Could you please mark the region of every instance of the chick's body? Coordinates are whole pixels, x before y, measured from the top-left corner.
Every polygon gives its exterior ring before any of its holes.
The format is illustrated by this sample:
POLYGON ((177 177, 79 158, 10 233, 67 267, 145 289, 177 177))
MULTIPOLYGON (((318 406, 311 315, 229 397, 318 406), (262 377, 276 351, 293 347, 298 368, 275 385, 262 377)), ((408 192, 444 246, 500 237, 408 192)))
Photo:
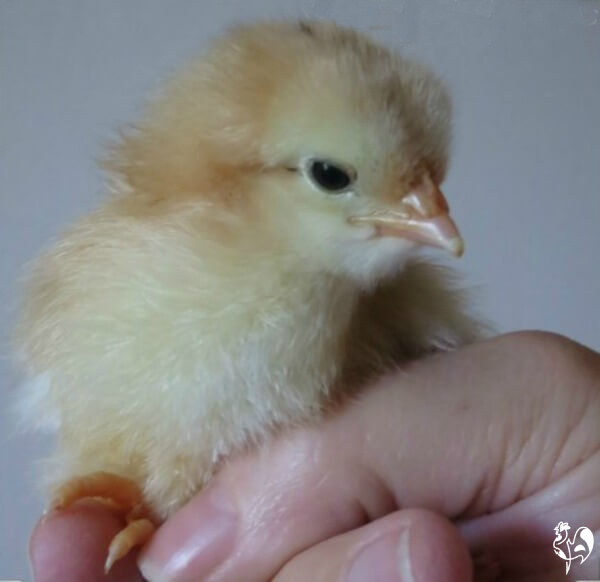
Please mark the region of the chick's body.
POLYGON ((45 469, 52 484, 97 471, 109 471, 138 482, 155 516, 166 517, 206 483, 219 459, 271 433, 275 428, 319 418, 335 393, 403 359, 474 340, 479 324, 465 312, 462 295, 453 290, 445 270, 410 256, 414 243, 401 236, 383 236, 381 223, 350 225, 349 216, 373 216, 402 201, 425 173, 439 184, 445 171, 449 112, 447 98, 439 82, 418 65, 400 59, 357 33, 326 24, 275 23, 237 29, 180 76, 150 105, 144 120, 115 147, 108 164, 113 177, 113 195, 101 208, 76 224, 33 268, 18 334, 20 349, 33 380, 23 394, 22 405, 34 424, 58 430, 58 447, 45 469), (340 193, 320 189, 313 158, 336 159, 352 170, 352 187, 340 193))

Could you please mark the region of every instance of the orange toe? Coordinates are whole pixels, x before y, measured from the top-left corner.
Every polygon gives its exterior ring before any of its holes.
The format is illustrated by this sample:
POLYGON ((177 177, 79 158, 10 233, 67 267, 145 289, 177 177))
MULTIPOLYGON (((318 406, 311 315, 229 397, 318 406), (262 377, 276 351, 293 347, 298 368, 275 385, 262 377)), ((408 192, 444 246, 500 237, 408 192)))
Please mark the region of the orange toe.
POLYGON ((93 499, 100 502, 112 511, 122 517, 127 524, 112 540, 108 549, 108 555, 105 562, 105 572, 109 571, 115 562, 128 554, 133 548, 143 545, 150 539, 156 528, 156 524, 150 511, 144 501, 141 489, 133 480, 109 472, 96 472, 73 479, 63 484, 56 490, 51 507, 57 510, 66 509, 78 501, 86 499, 93 499))

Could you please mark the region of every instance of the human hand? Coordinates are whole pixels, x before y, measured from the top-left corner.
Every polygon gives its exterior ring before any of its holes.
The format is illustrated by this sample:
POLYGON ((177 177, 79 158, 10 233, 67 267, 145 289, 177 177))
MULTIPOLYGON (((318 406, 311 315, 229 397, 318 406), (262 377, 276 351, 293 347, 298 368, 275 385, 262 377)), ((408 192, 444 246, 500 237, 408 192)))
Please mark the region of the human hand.
MULTIPOLYGON (((476 569, 479 579, 525 581, 567 580, 564 562, 553 553, 554 527, 560 520, 600 533, 600 356, 574 342, 549 334, 527 332, 499 337, 452 353, 438 355, 414 363, 378 382, 318 427, 290 430, 259 449, 229 461, 219 472, 209 487, 166 522, 139 556, 142 570, 151 581, 192 580, 263 582, 274 578, 278 582, 348 580, 354 563, 365 581, 459 582, 470 579, 471 564, 462 539, 479 558, 476 569)), ((98 507, 87 505, 47 517, 36 529, 30 546, 36 581, 136 582, 141 580, 132 558, 118 563, 107 579, 101 572, 108 541, 121 526, 116 518, 98 507)), ((600 577, 600 547, 596 547, 585 564, 571 566, 571 579, 600 577)))

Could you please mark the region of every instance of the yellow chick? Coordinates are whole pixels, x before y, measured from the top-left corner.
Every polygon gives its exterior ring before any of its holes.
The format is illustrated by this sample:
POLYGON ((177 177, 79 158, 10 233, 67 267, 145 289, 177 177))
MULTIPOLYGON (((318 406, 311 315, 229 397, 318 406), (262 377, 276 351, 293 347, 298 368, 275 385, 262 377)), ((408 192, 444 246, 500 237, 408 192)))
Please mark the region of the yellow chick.
POLYGON ((281 427, 319 419, 334 397, 404 359, 473 341, 481 329, 443 269, 415 256, 418 245, 438 246, 460 256, 463 244, 439 187, 446 173, 450 131, 450 100, 441 82, 425 68, 383 48, 358 32, 323 22, 274 22, 238 27, 223 37, 203 58, 190 64, 149 104, 140 123, 122 136, 107 158, 112 196, 96 211, 81 220, 38 260, 31 272, 17 337, 19 352, 32 379, 22 393, 22 408, 33 426, 56 429, 59 445, 44 467, 56 507, 65 507, 84 497, 101 497, 129 523, 111 544, 106 567, 148 538, 156 526, 206 484, 221 458, 260 441, 281 427))

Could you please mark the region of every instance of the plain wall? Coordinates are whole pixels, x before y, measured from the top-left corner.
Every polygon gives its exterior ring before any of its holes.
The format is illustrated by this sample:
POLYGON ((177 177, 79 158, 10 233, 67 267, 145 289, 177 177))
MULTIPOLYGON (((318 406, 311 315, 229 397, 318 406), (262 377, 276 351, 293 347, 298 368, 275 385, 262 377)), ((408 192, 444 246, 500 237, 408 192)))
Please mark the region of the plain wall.
POLYGON ((41 438, 15 436, 6 409, 18 382, 11 364, 7 340, 19 294, 16 282, 22 265, 74 218, 96 205, 102 193, 101 175, 94 165, 102 144, 122 122, 134 119, 144 95, 177 65, 201 49, 229 23, 261 17, 326 17, 370 31, 379 39, 430 64, 450 84, 456 108, 454 161, 445 189, 467 242, 467 253, 458 265, 467 275, 467 281, 479 289, 480 309, 503 329, 540 328, 560 332, 600 350, 600 270, 597 255, 600 245, 600 3, 596 0, 269 0, 171 1, 147 0, 2 0, 0 7, 0 329, 2 342, 0 356, 0 458, 3 469, 0 479, 0 578, 28 578, 26 547, 28 534, 42 508, 41 497, 35 492, 32 461, 48 445, 41 438))

